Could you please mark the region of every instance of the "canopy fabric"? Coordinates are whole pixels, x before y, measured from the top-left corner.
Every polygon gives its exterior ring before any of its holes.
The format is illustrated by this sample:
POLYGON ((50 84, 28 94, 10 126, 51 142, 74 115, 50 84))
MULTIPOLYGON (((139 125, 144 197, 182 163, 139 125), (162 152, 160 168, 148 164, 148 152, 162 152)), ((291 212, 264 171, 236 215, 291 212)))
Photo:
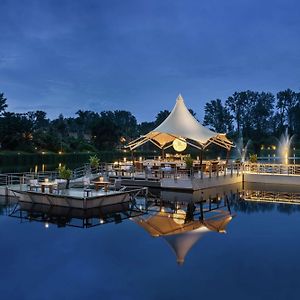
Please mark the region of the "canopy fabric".
POLYGON ((145 230, 153 237, 163 237, 171 247, 174 250, 178 263, 183 264, 185 257, 194 244, 198 242, 206 233, 214 231, 213 232, 225 233, 227 224, 233 219, 229 212, 221 211, 214 216, 208 218, 203 221, 195 220, 183 224, 179 224, 173 219, 174 214, 160 211, 153 215, 138 216, 131 219, 145 230))
POLYGON ((133 150, 138 147, 149 141, 151 142, 161 149, 165 149, 171 146, 173 141, 176 139, 180 139, 185 141, 192 146, 202 150, 212 143, 216 144, 229 150, 233 146, 232 142, 228 140, 225 134, 214 132, 200 124, 193 116, 187 108, 181 95, 178 95, 175 106, 170 114, 157 128, 145 135, 129 143, 127 147, 133 150))

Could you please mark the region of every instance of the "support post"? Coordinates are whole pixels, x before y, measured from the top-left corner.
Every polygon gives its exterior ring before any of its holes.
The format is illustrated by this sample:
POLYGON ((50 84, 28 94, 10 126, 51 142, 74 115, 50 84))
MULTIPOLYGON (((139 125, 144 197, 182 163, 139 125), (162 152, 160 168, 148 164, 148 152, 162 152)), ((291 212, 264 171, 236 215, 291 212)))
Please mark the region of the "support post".
POLYGON ((226 161, 226 166, 228 163, 229 157, 231 149, 232 148, 228 149, 227 148, 226 161))
POLYGON ((201 201, 200 204, 200 220, 203 220, 204 219, 203 214, 203 201, 201 201))

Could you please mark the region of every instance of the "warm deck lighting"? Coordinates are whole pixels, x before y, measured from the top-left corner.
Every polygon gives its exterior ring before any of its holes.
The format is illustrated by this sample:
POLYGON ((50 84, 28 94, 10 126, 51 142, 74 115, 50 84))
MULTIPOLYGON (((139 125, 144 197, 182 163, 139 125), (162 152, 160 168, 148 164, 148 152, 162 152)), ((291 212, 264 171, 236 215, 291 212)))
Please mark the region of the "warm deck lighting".
POLYGON ((174 222, 178 224, 179 225, 185 224, 183 223, 185 222, 186 212, 183 210, 178 210, 176 211, 178 212, 173 214, 173 218, 174 222))
POLYGON ((173 142, 173 147, 175 151, 180 152, 184 151, 187 147, 187 144, 185 140, 183 139, 175 139, 173 142))

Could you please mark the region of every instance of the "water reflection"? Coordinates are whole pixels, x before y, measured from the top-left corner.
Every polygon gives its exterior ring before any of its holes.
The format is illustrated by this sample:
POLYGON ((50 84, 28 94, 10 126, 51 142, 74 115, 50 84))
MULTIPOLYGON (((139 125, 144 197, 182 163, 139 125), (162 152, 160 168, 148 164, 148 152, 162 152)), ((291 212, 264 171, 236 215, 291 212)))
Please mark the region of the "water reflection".
POLYGON ((175 253, 178 264, 183 264, 186 256, 193 246, 208 233, 211 232, 225 233, 227 225, 232 219, 230 212, 221 210, 215 211, 215 214, 204 219, 198 219, 194 220, 194 216, 191 221, 186 218, 187 213, 180 213, 181 217, 178 217, 178 213, 171 213, 160 210, 153 214, 149 214, 133 218, 133 221, 140 226, 153 237, 160 237, 165 240, 175 253))
POLYGON ((60 228, 69 227, 89 228, 113 223, 120 224, 129 219, 151 236, 165 241, 174 252, 178 264, 183 264, 190 250, 205 236, 211 233, 224 234, 235 215, 240 212, 249 214, 276 211, 282 213, 289 214, 300 211, 300 205, 290 205, 292 204, 300 204, 300 192, 298 187, 286 187, 284 193, 277 187, 255 184, 247 184, 242 189, 241 185, 224 186, 217 189, 208 189, 192 193, 182 193, 170 191, 155 190, 149 191, 149 197, 140 197, 126 203, 86 210, 37 204, 9 202, 2 201, 0 208, 0 213, 5 214, 24 222, 42 222, 46 229, 54 225, 60 228), (278 203, 274 200, 292 198, 294 202, 288 203, 278 203), (270 202, 268 198, 273 198, 270 202), (295 195, 299 195, 298 199, 295 195))
POLYGON ((111 223, 119 224, 124 220, 140 215, 142 212, 130 206, 130 203, 125 203, 85 210, 81 209, 62 207, 39 204, 33 204, 25 202, 21 202, 16 204, 9 214, 12 217, 20 219, 21 222, 30 222, 35 221, 44 223, 45 228, 47 228, 52 224, 58 227, 71 227, 88 228, 111 223))
POLYGON ((182 198, 176 195, 175 200, 170 193, 163 193, 162 199, 155 196, 147 198, 143 197, 137 198, 130 202, 108 206, 85 210, 79 209, 21 202, 15 204, 10 211, 8 216, 19 219, 21 223, 28 222, 40 222, 44 224, 45 228, 55 225, 60 228, 68 226, 69 227, 89 228, 111 223, 120 224, 125 220, 129 219, 142 228, 153 237, 163 238, 175 253, 178 264, 183 264, 186 256, 193 246, 209 232, 225 233, 227 226, 232 219, 231 211, 228 197, 210 197, 206 200, 201 197, 196 201, 190 201, 187 194, 182 198))

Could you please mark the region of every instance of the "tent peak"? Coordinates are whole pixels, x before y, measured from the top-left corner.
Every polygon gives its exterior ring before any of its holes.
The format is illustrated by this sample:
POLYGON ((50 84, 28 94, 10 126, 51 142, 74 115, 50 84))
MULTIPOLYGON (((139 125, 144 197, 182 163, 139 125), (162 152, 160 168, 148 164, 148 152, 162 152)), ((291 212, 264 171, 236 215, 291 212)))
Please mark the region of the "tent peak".
POLYGON ((181 94, 179 92, 179 94, 176 100, 177 102, 180 101, 184 102, 184 100, 181 94))

